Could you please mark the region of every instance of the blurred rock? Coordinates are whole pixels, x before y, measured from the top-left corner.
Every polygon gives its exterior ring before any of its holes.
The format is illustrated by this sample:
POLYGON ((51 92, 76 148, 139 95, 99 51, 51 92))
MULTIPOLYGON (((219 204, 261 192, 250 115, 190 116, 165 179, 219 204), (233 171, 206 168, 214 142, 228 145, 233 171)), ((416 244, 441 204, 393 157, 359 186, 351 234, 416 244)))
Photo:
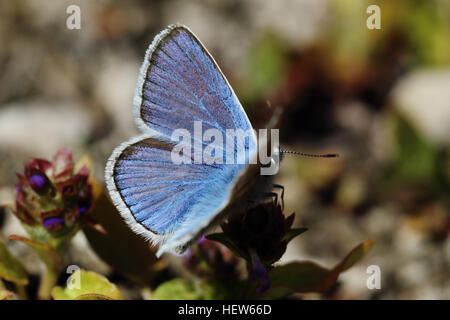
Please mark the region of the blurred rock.
POLYGON ((73 150, 81 147, 83 143, 88 136, 91 129, 91 120, 88 114, 83 111, 81 107, 69 102, 52 103, 36 102, 24 102, 10 105, 3 107, 0 111, 0 149, 6 150, 10 148, 26 150, 35 156, 50 158, 58 148, 65 147, 73 150))
POLYGON ((213 54, 226 72, 228 66, 239 77, 243 70, 242 66, 254 40, 260 38, 264 33, 269 31, 277 33, 291 45, 296 48, 306 46, 312 42, 323 32, 328 15, 328 0, 293 0, 283 1, 283 5, 271 0, 225 1, 216 0, 212 1, 188 1, 169 1, 163 8, 163 20, 168 24, 178 22, 185 24, 190 27, 213 54), (210 28, 204 26, 220 26, 210 28))
POLYGON ((144 51, 138 61, 135 56, 131 56, 124 53, 120 55, 114 54, 105 54, 99 67, 97 78, 96 94, 103 103, 107 112, 112 116, 115 127, 115 133, 121 135, 121 139, 127 139, 137 133, 136 125, 133 116, 133 98, 138 76, 140 65, 144 58, 145 52, 144 51))
POLYGON ((111 267, 100 259, 90 246, 88 240, 83 232, 78 232, 75 236, 70 243, 70 245, 67 256, 65 258, 66 262, 72 264, 79 265, 81 268, 99 273, 104 275, 108 275, 111 271, 111 267))
POLYGON ((317 39, 324 30, 328 16, 328 0, 293 0, 283 1, 283 5, 276 1, 268 0, 263 1, 259 0, 252 0, 247 3, 248 9, 252 11, 252 17, 255 27, 255 32, 260 33, 268 29, 271 29, 281 35, 291 44, 297 47, 304 47, 317 39))
POLYGON ((450 69, 426 69, 417 71, 407 75, 402 79, 399 82, 392 92, 392 99, 397 109, 408 117, 413 123, 418 128, 430 139, 435 143, 449 145, 450 141, 450 69))

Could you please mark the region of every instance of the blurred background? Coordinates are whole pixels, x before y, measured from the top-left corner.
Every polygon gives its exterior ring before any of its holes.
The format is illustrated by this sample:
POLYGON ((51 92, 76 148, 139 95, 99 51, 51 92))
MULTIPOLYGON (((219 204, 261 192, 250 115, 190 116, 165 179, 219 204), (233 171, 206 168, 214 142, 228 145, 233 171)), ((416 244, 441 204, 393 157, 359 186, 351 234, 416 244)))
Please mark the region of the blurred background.
MULTIPOLYGON (((285 186, 285 214, 296 212, 295 225, 309 228, 308 232, 292 242, 281 262, 310 259, 325 265, 333 265, 358 243, 367 239, 376 239, 376 246, 363 261, 340 277, 339 285, 326 295, 302 294, 301 298, 360 299, 450 299, 450 1, 444 0, 300 0, 88 1, 0 0, 0 201, 11 199, 17 172, 23 171, 24 162, 33 157, 50 158, 61 146, 73 150, 76 160, 87 152, 94 160, 95 175, 102 181, 105 162, 115 146, 137 133, 132 114, 132 101, 138 73, 146 49, 155 35, 169 24, 179 22, 188 25, 211 52, 234 88, 255 128, 263 128, 274 108, 282 108, 283 116, 280 127, 281 145, 286 149, 308 152, 340 152, 340 159, 310 159, 288 156, 283 160, 276 182, 285 186), (366 27, 367 7, 376 3, 381 9, 381 30, 370 30, 366 27), (81 30, 68 30, 66 7, 76 3, 81 9, 81 30), (378 265, 381 269, 381 290, 369 290, 366 286, 368 265, 378 265)), ((112 269, 91 250, 83 233, 79 233, 72 244, 71 263, 111 276, 112 269)), ((0 211, 1 233, 5 239, 10 233, 25 234, 12 213, 0 211)), ((19 243, 11 243, 11 250, 25 259, 27 271, 39 273, 37 258, 19 243)), ((122 288, 125 298, 139 296, 132 289, 122 288)))

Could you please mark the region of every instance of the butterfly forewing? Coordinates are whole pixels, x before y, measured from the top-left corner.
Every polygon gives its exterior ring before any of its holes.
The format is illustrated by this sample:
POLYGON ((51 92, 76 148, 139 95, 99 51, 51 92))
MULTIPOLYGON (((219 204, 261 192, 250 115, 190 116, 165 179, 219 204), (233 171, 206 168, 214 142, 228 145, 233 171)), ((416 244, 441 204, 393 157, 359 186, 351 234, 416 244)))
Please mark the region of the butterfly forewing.
POLYGON ((202 121, 204 129, 215 128, 221 131, 238 128, 245 130, 251 129, 251 125, 235 94, 215 62, 196 37, 185 26, 174 26, 162 32, 157 38, 158 41, 151 46, 147 52, 136 95, 135 103, 136 113, 145 125, 161 133, 170 137, 175 129, 184 128, 193 133, 193 124, 195 120, 202 121))

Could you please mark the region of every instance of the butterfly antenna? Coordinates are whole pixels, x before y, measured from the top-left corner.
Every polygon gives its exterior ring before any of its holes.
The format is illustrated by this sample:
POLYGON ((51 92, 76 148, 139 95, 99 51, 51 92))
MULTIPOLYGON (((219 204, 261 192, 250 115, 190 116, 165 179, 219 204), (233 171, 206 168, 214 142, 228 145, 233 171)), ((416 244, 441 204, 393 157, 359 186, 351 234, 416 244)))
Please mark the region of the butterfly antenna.
POLYGON ((339 156, 340 155, 336 153, 322 154, 313 154, 300 152, 294 151, 284 150, 280 148, 280 153, 283 154, 291 154, 298 155, 303 157, 318 158, 338 158, 339 156))

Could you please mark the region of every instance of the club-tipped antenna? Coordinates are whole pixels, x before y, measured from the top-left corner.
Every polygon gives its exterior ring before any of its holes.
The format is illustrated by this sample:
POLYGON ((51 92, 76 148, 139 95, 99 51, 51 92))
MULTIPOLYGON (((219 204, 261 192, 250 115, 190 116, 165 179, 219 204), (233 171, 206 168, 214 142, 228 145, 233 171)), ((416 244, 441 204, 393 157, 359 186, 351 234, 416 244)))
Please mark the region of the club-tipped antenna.
POLYGON ((298 155, 303 157, 316 158, 338 158, 339 156, 340 155, 336 153, 322 154, 313 154, 301 152, 286 150, 280 148, 280 153, 283 154, 291 154, 298 155))

